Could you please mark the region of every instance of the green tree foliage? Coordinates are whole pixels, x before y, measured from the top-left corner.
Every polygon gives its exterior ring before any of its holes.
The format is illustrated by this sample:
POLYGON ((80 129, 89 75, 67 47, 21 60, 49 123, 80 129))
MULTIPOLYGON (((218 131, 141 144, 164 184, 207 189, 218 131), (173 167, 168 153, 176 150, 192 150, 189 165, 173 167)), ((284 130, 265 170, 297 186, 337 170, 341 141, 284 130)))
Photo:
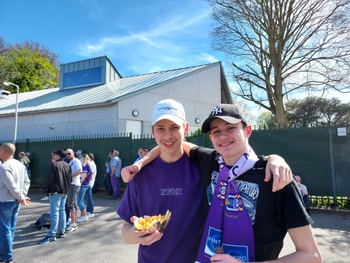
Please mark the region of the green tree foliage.
POLYGON ((256 123, 257 123, 257 128, 260 129, 275 129, 277 126, 276 122, 276 118, 273 116, 271 112, 264 112, 259 115, 259 116, 256 123))
MULTIPOLYGON (((33 42, 26 42, 19 44, 12 45, 6 44, 2 38, 0 38, 0 78, 1 82, 8 81, 14 83, 19 86, 20 92, 24 92, 49 88, 57 87, 59 82, 59 70, 58 55, 55 54, 48 49, 39 45, 39 43, 33 42)), ((12 92, 16 92, 16 90, 11 87, 5 87, 12 92)))
POLYGON ((329 124, 332 126, 344 126, 350 124, 350 103, 342 103, 339 99, 335 98, 329 99, 314 97, 308 97, 301 100, 294 99, 286 103, 287 114, 287 118, 291 127, 307 127, 326 126, 329 124))
POLYGON ((235 82, 233 93, 246 100, 251 101, 269 111, 275 116, 278 124, 282 126, 287 124, 285 105, 285 98, 293 93, 306 91, 310 94, 315 91, 322 91, 333 89, 344 92, 349 91, 350 75, 350 20, 350 0, 259 0, 253 1, 231 0, 206 0, 212 5, 215 27, 212 33, 214 48, 225 53, 232 68, 232 76, 235 82))
POLYGON ((1 55, 7 51, 8 51, 9 47, 9 46, 4 40, 1 36, 0 39, 0 55, 1 55))

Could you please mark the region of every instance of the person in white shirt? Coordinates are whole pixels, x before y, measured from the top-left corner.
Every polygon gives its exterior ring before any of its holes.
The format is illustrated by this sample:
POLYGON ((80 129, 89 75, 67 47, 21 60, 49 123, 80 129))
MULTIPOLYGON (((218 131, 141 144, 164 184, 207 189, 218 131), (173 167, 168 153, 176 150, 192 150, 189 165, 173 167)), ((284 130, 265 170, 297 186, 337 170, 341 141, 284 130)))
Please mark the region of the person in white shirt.
POLYGON ((3 162, 0 166, 0 262, 5 262, 9 263, 13 262, 13 255, 12 251, 17 219, 21 204, 28 206, 30 205, 30 199, 27 195, 30 185, 30 181, 26 169, 22 163, 12 157, 16 149, 12 143, 5 143, 0 146, 0 158, 3 162))
POLYGON ((75 231, 78 227, 76 219, 77 219, 77 212, 78 208, 77 201, 77 196, 81 185, 80 178, 82 171, 82 166, 81 161, 74 157, 74 151, 71 149, 67 149, 66 152, 66 157, 70 160, 69 165, 71 166, 72 170, 72 180, 69 191, 67 201, 69 207, 70 213, 71 224, 67 227, 67 231, 75 231))

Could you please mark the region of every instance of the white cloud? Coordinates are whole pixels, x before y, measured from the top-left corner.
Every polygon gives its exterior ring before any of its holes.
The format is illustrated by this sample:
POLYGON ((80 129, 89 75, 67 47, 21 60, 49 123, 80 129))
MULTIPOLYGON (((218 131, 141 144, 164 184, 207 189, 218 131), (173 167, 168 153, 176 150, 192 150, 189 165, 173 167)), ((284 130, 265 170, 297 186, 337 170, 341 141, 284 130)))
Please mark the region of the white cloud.
POLYGON ((206 61, 208 61, 208 63, 213 63, 218 61, 218 59, 214 56, 210 54, 203 53, 202 55, 201 53, 201 58, 206 61))
MULTIPOLYGON (((124 25, 124 32, 113 35, 103 37, 78 44, 75 49, 75 53, 79 56, 86 58, 105 55, 123 62, 128 70, 138 70, 134 73, 145 73, 155 69, 161 70, 218 61, 215 56, 208 53, 197 54, 205 45, 205 52, 208 52, 210 48, 210 42, 204 43, 203 38, 207 38, 208 30, 205 20, 209 20, 210 9, 202 10, 192 10, 196 11, 195 15, 183 14, 180 17, 178 13, 168 19, 160 22, 147 30, 133 31, 133 26, 129 25, 124 25)), ((120 27, 120 23, 116 26, 120 27)))
POLYGON ((173 18, 165 23, 161 24, 154 28, 147 31, 134 32, 130 32, 126 35, 111 37, 104 37, 98 40, 93 42, 89 41, 85 43, 79 45, 76 51, 79 55, 84 56, 90 56, 92 52, 100 51, 112 48, 112 47, 117 48, 125 44, 130 44, 139 45, 139 41, 140 41, 158 49, 165 49, 171 45, 179 46, 176 41, 180 36, 181 39, 181 34, 178 34, 179 32, 184 34, 191 26, 198 24, 204 19, 208 18, 208 12, 205 12, 190 19, 186 19, 185 17, 179 17, 173 18), (166 40, 174 40, 170 42, 166 40), (166 46, 162 45, 166 43, 166 46))

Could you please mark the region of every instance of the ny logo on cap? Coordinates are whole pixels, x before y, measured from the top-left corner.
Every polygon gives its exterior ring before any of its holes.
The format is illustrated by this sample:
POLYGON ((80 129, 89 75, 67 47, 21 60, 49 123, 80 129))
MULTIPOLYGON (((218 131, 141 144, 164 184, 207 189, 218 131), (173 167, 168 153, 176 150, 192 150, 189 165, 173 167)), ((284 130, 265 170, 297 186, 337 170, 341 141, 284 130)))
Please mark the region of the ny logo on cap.
POLYGON ((212 110, 212 114, 210 115, 219 115, 217 114, 222 113, 222 107, 221 106, 217 106, 212 110))

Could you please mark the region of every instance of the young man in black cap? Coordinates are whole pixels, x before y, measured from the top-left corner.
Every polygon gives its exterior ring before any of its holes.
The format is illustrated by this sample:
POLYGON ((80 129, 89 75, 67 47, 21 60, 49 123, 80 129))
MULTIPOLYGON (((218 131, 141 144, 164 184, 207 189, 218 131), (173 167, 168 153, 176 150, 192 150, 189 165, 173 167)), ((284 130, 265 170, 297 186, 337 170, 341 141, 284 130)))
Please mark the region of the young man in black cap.
POLYGON ((323 262, 313 235, 311 227, 312 220, 307 213, 295 181, 276 192, 271 191, 271 183, 264 182, 266 162, 255 154, 249 143, 249 138, 252 133, 252 128, 241 115, 237 107, 231 104, 220 104, 214 108, 208 118, 203 122, 202 129, 203 134, 209 132, 209 137, 215 150, 198 147, 193 147, 190 151, 191 158, 197 165, 205 185, 210 208, 203 232, 202 239, 197 258, 197 263, 218 262, 252 262, 261 261, 310 263, 311 262, 323 262), (279 259, 278 256, 283 246, 283 239, 288 231, 296 248, 294 252, 279 259))
POLYGON ((65 150, 57 150, 52 153, 52 158, 54 162, 50 164, 48 177, 47 182, 47 187, 49 196, 50 204, 50 209, 51 225, 49 230, 45 237, 38 243, 42 244, 49 243, 56 240, 56 237, 61 238, 65 238, 66 220, 66 213, 65 208, 68 191, 71 183, 71 175, 72 173, 70 165, 63 160, 66 155, 65 150))

